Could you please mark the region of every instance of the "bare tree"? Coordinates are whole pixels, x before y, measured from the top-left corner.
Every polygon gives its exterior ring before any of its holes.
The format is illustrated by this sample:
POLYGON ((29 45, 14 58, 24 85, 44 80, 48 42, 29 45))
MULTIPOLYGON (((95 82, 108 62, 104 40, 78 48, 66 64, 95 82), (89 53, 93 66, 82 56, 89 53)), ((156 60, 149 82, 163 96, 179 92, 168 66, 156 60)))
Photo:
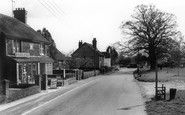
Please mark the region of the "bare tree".
POLYGON ((150 6, 144 5, 138 5, 135 10, 135 13, 131 16, 133 20, 127 21, 122 24, 121 27, 123 29, 123 33, 129 38, 128 43, 130 47, 131 45, 131 50, 136 52, 138 49, 143 50, 148 54, 151 67, 150 69, 155 69, 156 65, 156 60, 162 56, 170 50, 170 43, 173 42, 173 38, 177 36, 179 34, 178 33, 176 29, 177 25, 176 24, 176 20, 174 15, 169 13, 163 12, 158 9, 153 5, 148 5, 150 6))

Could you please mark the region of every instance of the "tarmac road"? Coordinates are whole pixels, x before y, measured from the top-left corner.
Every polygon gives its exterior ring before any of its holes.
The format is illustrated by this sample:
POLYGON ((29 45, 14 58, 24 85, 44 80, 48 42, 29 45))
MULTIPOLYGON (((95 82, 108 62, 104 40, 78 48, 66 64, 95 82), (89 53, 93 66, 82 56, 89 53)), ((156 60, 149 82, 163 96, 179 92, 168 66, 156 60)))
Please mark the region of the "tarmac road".
POLYGON ((126 69, 126 68, 114 73, 109 75, 105 75, 88 83, 77 87, 72 90, 61 95, 54 99, 49 101, 38 107, 37 107, 25 112, 23 115, 146 115, 144 103, 144 101, 141 95, 140 90, 138 86, 136 81, 134 79, 132 73, 133 69, 126 69))

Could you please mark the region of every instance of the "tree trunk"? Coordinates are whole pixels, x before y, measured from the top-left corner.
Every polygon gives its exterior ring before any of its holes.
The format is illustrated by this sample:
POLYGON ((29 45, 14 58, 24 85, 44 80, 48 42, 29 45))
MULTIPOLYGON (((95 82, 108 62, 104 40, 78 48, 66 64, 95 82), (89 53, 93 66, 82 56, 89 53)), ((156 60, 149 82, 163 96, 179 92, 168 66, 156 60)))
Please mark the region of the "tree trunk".
POLYGON ((149 52, 149 56, 150 66, 150 70, 155 70, 156 66, 156 60, 155 49, 154 48, 150 48, 149 52))

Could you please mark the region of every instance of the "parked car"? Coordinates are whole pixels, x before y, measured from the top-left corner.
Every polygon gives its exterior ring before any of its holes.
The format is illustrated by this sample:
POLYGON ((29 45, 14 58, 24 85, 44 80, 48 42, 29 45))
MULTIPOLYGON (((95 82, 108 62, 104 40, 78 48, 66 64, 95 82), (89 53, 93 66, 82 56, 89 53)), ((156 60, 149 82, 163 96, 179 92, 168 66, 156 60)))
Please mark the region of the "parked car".
POLYGON ((126 67, 129 68, 137 68, 137 64, 130 64, 126 67))

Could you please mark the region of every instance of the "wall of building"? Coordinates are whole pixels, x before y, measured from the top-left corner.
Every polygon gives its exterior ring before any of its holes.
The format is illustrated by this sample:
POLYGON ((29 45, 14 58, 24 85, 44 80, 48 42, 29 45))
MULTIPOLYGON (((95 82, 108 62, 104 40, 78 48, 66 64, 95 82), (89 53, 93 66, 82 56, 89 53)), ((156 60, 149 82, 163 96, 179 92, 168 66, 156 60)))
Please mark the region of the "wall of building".
MULTIPOLYGON (((15 53, 16 52, 29 53, 31 57, 32 56, 40 56, 40 49, 41 51, 40 44, 38 43, 33 43, 21 41, 16 40, 12 40, 6 39, 6 43, 7 55, 14 55, 15 53)), ((43 51, 44 55, 50 56, 49 55, 49 45, 45 45, 43 48, 43 51)))
POLYGON ((104 58, 104 66, 112 67, 111 66, 111 59, 109 58, 104 58))
POLYGON ((30 53, 30 56, 40 56, 40 44, 36 43, 22 42, 22 52, 26 53, 30 53))
POLYGON ((16 64, 15 60, 14 60, 11 58, 10 57, 6 57, 6 62, 7 62, 6 66, 7 66, 6 72, 6 76, 5 77, 7 78, 4 78, 10 81, 9 85, 10 83, 10 86, 16 85, 17 83, 17 79, 16 75, 17 77, 16 73, 17 75, 16 64))
MULTIPOLYGON (((100 60, 101 60, 97 54, 90 48, 88 47, 90 46, 85 45, 79 49, 78 50, 73 56, 74 57, 83 58, 85 58, 83 59, 88 58, 93 60, 92 67, 93 65, 93 68, 95 63, 95 67, 98 68, 99 68, 101 64, 100 65, 100 60)), ((101 63, 103 63, 102 61, 101 63)))

